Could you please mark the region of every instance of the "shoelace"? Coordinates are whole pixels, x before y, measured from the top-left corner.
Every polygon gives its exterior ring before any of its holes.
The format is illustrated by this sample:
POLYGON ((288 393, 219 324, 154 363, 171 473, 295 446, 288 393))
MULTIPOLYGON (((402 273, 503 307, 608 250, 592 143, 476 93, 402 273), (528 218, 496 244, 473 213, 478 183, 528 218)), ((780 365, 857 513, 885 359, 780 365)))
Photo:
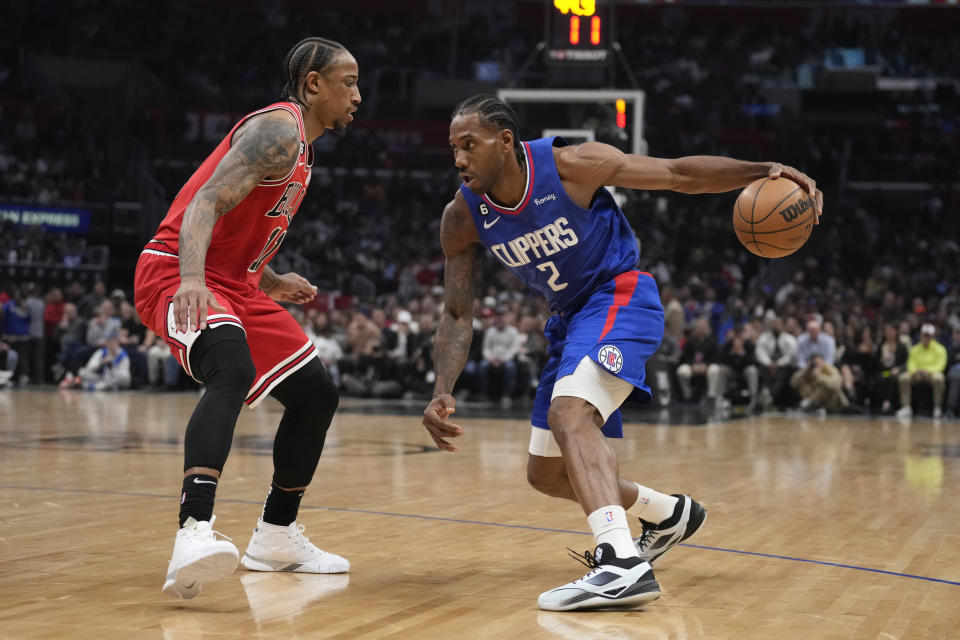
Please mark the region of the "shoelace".
POLYGON ((198 537, 205 537, 210 536, 216 539, 216 535, 231 542, 233 539, 220 532, 212 529, 216 517, 214 514, 209 522, 210 527, 209 531, 205 528, 201 529, 192 528, 188 530, 198 537))
POLYGON ((568 547, 567 550, 570 557, 576 560, 591 570, 584 576, 576 581, 577 582, 590 578, 599 570, 600 564, 595 555, 591 551, 587 550, 581 555, 568 547))
POLYGON ((660 533, 658 530, 650 528, 644 528, 643 532, 638 540, 639 548, 641 552, 645 551, 660 533))
POLYGON ((305 530, 305 525, 299 523, 296 528, 296 532, 293 536, 294 543, 302 548, 310 550, 309 538, 303 535, 303 531, 305 530))
POLYGON ((568 547, 567 549, 569 557, 571 557, 590 569, 594 569, 600 566, 599 562, 591 551, 587 550, 581 555, 568 547))

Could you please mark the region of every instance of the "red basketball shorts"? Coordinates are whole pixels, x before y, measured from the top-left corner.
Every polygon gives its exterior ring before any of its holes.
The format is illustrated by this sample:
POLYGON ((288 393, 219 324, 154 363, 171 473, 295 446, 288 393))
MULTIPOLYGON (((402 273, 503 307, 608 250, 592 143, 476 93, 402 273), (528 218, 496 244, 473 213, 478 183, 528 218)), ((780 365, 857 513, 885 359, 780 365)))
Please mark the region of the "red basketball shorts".
MULTIPOLYGON (((220 281, 208 270, 205 278, 207 286, 227 312, 211 311, 207 318, 208 331, 227 325, 238 326, 244 330, 256 371, 256 377, 245 401, 248 407, 255 407, 273 388, 316 356, 316 349, 295 319, 284 309, 262 291, 244 283, 220 281)), ((179 286, 179 258, 174 254, 163 251, 162 246, 153 244, 140 255, 135 274, 135 305, 142 322, 163 339, 186 372, 196 380, 190 365, 190 350, 201 332, 195 331, 179 332, 174 321, 172 300, 179 286)))

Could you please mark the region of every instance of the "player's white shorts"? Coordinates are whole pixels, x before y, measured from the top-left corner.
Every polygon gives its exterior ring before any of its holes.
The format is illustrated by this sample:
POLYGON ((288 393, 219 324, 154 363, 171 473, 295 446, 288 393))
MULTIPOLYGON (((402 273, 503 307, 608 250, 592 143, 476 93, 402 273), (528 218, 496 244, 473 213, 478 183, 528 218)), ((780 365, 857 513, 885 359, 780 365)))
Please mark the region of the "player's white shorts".
MULTIPOLYGON (((589 356, 585 356, 580 362, 574 372, 557 380, 552 393, 551 400, 561 396, 582 398, 596 408, 604 422, 620 407, 634 389, 632 384, 606 371, 589 356)), ((561 453, 552 432, 548 429, 532 427, 529 451, 531 455, 546 457, 562 457, 561 453)))

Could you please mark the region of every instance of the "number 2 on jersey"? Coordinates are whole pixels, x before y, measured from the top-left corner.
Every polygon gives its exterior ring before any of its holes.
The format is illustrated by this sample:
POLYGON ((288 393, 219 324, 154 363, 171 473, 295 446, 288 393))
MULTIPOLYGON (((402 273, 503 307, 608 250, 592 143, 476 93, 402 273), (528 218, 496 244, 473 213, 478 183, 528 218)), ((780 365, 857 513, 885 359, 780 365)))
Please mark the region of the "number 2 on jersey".
POLYGON ((560 291, 567 287, 569 283, 557 283, 557 279, 559 278, 559 273, 553 261, 548 261, 537 265, 537 269, 544 272, 548 271, 552 273, 548 279, 548 284, 553 291, 560 291))

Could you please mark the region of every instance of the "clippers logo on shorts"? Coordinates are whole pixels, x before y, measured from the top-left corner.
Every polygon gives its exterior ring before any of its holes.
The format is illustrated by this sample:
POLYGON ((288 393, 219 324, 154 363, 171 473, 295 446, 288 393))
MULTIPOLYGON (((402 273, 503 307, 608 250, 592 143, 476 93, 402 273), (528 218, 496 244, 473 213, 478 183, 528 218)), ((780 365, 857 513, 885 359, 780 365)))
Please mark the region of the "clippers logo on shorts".
POLYGON ((623 368, 623 358, 621 352, 616 346, 610 345, 606 345, 600 348, 598 355, 598 360, 600 364, 613 373, 617 373, 623 368))

